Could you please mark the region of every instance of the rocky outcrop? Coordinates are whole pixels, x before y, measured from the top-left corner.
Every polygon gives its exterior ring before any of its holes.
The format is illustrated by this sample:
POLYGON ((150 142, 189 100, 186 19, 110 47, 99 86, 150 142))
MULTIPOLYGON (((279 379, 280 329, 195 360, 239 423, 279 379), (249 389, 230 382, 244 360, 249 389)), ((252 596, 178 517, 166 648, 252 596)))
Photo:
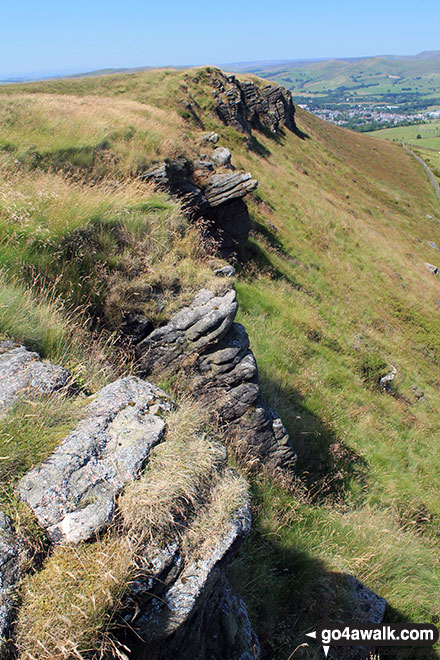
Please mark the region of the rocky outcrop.
POLYGON ((276 84, 268 84, 261 86, 252 80, 242 81, 238 80, 235 75, 226 75, 219 71, 212 71, 210 79, 216 104, 215 108, 217 114, 224 124, 231 126, 239 131, 250 135, 252 129, 263 130, 268 130, 273 133, 277 133, 284 127, 292 131, 296 129, 294 118, 294 107, 290 91, 276 84))
POLYGON ((242 599, 234 593, 223 572, 210 592, 207 599, 203 598, 203 607, 199 607, 184 626, 180 629, 164 643, 159 640, 149 642, 148 651, 139 654, 139 660, 167 660, 171 657, 181 660, 192 660, 196 658, 214 660, 257 660, 260 656, 260 647, 259 642, 250 622, 246 606, 242 599))
POLYGON ((145 462, 151 448, 162 440, 165 427, 162 415, 171 409, 172 403, 168 396, 160 389, 135 377, 126 377, 104 388, 87 408, 87 416, 42 465, 28 473, 20 482, 18 492, 22 500, 30 506, 51 540, 56 543, 77 542, 89 539, 108 525, 114 513, 115 497, 125 484, 137 477, 145 462))
POLYGON ((15 533, 12 526, 11 521, 3 512, 0 512, 0 658, 5 658, 7 653, 9 632, 16 604, 16 592, 24 573, 24 569, 26 558, 26 552, 24 546, 15 533))
MULTIPOLYGON (((196 611, 201 595, 209 592, 217 581, 224 566, 242 543, 252 527, 249 501, 247 494, 228 522, 226 527, 218 536, 214 526, 210 531, 215 539, 211 547, 202 553, 198 552, 197 544, 187 555, 182 556, 180 548, 174 549, 172 562, 174 566, 180 565, 178 576, 164 590, 162 586, 168 582, 157 576, 152 587, 153 591, 159 585, 159 594, 154 597, 136 620, 136 627, 140 634, 150 639, 166 637, 175 633, 196 611)), ((215 490, 224 489, 224 499, 228 497, 227 489, 230 483, 228 476, 231 471, 222 465, 223 473, 219 473, 219 479, 215 490)), ((206 512, 209 516, 210 503, 208 503, 206 512)), ((198 539, 199 544, 203 545, 205 539, 198 539)), ((243 480, 243 494, 247 490, 243 480)), ((171 563, 168 557, 167 566, 171 563)))
POLYGON ((190 161, 184 158, 165 163, 144 176, 144 180, 163 188, 183 199, 187 212, 195 219, 202 217, 207 221, 206 225, 207 229, 216 242, 222 255, 227 256, 238 249, 247 239, 250 228, 248 209, 242 198, 255 189, 258 184, 249 173, 231 171, 230 162, 230 153, 227 149, 218 148, 214 150, 213 160, 201 159, 190 161), (221 167, 220 173, 215 167, 221 167))
MULTIPOLYGON (((386 601, 356 579, 354 576, 346 574, 342 576, 346 592, 345 596, 346 600, 346 605, 351 607, 350 611, 347 611, 343 623, 350 622, 356 623, 377 624, 382 623, 385 617, 386 605, 386 601)), ((374 647, 356 646, 349 647, 339 647, 331 648, 328 657, 332 660, 371 660, 374 655, 374 647)))
POLYGON ((142 370, 147 374, 169 367, 186 370, 189 389, 218 412, 226 428, 226 432, 236 451, 247 463, 256 467, 266 464, 275 469, 291 470, 294 466, 296 457, 290 444, 288 435, 279 417, 266 403, 259 387, 256 361, 249 347, 249 338, 243 326, 234 322, 238 306, 234 289, 217 296, 205 288, 196 296, 191 305, 183 309, 165 325, 157 329, 136 347, 136 356, 142 370))
MULTIPOLYGON (((140 529, 126 521, 123 510, 119 514, 116 534, 127 534, 128 546, 135 546, 133 557, 137 567, 136 576, 123 600, 121 615, 126 617, 129 648, 138 647, 136 656, 157 660, 173 657, 181 659, 223 657, 239 660, 258 657, 259 647, 242 601, 233 594, 225 579, 224 569, 244 540, 251 527, 250 504, 245 480, 227 465, 227 451, 217 438, 209 439, 204 430, 200 432, 198 449, 209 455, 209 474, 201 475, 195 486, 191 484, 198 506, 194 508, 184 496, 184 505, 170 500, 170 513, 162 513, 164 521, 172 520, 174 507, 178 507, 178 521, 167 529, 166 541, 156 538, 147 516, 140 529)), ((167 416, 176 405, 161 389, 137 377, 131 376, 119 380, 103 388, 86 407, 83 419, 44 463, 24 476, 16 489, 21 499, 29 505, 52 543, 77 543, 92 540, 113 520, 123 487, 142 476, 142 469, 167 441, 167 416)), ((18 546, 8 521, 0 517, 0 630, 7 633, 14 603, 9 594, 18 581, 18 546)), ((188 339, 200 346, 216 336, 215 326, 221 327, 235 313, 236 303, 233 292, 214 309, 207 322, 204 305, 195 313, 179 315, 178 328, 189 330, 188 339)), ((182 445, 176 444, 168 455, 167 471, 160 479, 189 478, 192 463, 186 464, 182 445)), ((154 481, 154 462, 147 473, 154 481)))
POLYGON ((2 341, 0 345, 0 415, 5 413, 10 408, 21 398, 48 395, 68 385, 70 378, 69 372, 63 368, 41 360, 37 353, 28 351, 24 346, 19 346, 9 341, 2 341))
POLYGON ((384 619, 386 608, 386 601, 360 582, 354 576, 348 575, 346 577, 350 592, 349 595, 353 604, 352 617, 353 621, 362 621, 372 623, 381 623, 384 619))

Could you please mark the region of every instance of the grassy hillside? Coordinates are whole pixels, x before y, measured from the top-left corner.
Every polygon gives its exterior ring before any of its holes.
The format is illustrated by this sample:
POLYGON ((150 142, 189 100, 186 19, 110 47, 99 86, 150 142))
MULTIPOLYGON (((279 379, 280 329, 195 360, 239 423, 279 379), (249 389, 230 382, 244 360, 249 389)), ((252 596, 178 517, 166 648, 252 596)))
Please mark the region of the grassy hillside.
MULTIPOLYGON (((286 659, 326 615, 337 616, 348 606, 341 598, 341 573, 351 573, 389 601, 388 618, 422 622, 440 614, 440 506, 439 502, 440 464, 437 448, 439 432, 440 297, 438 279, 427 271, 423 262, 436 263, 437 253, 427 241, 440 242, 440 208, 422 167, 397 145, 340 129, 299 110, 296 118, 303 137, 287 132, 277 139, 257 132, 251 151, 244 136, 222 125, 211 113, 213 101, 206 69, 181 72, 170 70, 36 83, 0 88, 0 262, 2 266, 0 332, 24 341, 51 357, 74 366, 82 382, 88 378, 89 351, 98 350, 112 363, 111 333, 119 329, 125 311, 138 299, 155 326, 210 279, 212 260, 201 248, 197 230, 184 218, 179 203, 151 190, 136 178, 146 167, 179 153, 198 154, 202 132, 215 129, 233 155, 233 162, 258 178, 260 187, 248 201, 254 232, 243 251, 237 284, 241 321, 246 325, 259 366, 263 389, 271 405, 279 410, 299 453, 298 477, 293 489, 277 487, 262 477, 253 478, 255 530, 231 569, 231 577, 247 602, 267 658, 286 659), (64 339, 73 318, 81 333, 85 320, 96 333, 72 348, 64 339), (377 381, 394 366, 398 373, 388 393, 381 392, 377 381), (14 304, 22 316, 9 312, 14 304)), ((313 649, 301 648, 294 658, 316 658, 313 649)))
POLYGON ((291 89, 296 97, 316 95, 326 95, 329 91, 344 88, 346 93, 350 93, 360 97, 377 97, 390 94, 404 94, 409 91, 433 104, 438 103, 438 92, 440 84, 439 66, 440 62, 440 54, 438 51, 411 57, 399 57, 385 56, 350 59, 342 59, 297 63, 263 64, 241 69, 278 82, 291 89))

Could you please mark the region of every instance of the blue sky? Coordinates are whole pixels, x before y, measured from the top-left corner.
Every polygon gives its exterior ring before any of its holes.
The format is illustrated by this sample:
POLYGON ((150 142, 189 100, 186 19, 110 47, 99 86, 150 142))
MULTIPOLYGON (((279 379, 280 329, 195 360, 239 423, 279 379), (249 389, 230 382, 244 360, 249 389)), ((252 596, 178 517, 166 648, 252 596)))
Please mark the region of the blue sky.
POLYGON ((209 0, 124 0, 71 0, 1 0, 0 77, 23 74, 83 71, 109 67, 122 67, 227 63, 241 61, 356 56, 384 54, 413 54, 425 50, 440 50, 440 0, 252 0, 223 0, 216 2, 209 0))

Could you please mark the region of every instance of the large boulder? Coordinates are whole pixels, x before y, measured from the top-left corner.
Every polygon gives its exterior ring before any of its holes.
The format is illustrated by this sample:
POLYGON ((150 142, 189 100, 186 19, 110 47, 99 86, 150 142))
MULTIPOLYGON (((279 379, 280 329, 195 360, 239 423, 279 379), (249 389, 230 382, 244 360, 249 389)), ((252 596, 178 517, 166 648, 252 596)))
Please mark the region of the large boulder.
POLYGON ((172 401, 161 389, 136 377, 126 377, 103 388, 87 408, 86 416, 44 463, 27 474, 19 483, 18 492, 22 500, 32 508, 40 524, 54 543, 77 542, 91 538, 111 521, 115 508, 114 500, 125 484, 137 477, 145 463, 151 448, 162 440, 165 426, 162 416, 172 408, 172 401))
POLYGON ((296 456, 290 443, 288 434, 278 414, 267 405, 259 386, 257 365, 254 356, 249 347, 249 338, 244 327, 234 322, 238 305, 235 292, 232 288, 221 296, 214 295, 211 291, 204 289, 196 297, 190 305, 182 310, 165 325, 157 329, 136 347, 136 357, 144 374, 150 374, 157 369, 169 368, 186 370, 188 388, 200 399, 204 401, 216 411, 225 425, 226 433, 235 450, 248 464, 256 468, 265 464, 273 469, 292 470, 296 461, 296 456))
POLYGON ((37 353, 28 351, 24 346, 18 346, 9 341, 2 341, 0 345, 0 415, 5 413, 21 398, 48 395, 68 385, 71 377, 68 371, 62 367, 41 361, 37 353))
POLYGON ((5 658, 7 654, 7 643, 14 612, 17 602, 16 592, 23 576, 27 557, 25 547, 13 530, 11 520, 2 512, 0 512, 0 658, 5 658))

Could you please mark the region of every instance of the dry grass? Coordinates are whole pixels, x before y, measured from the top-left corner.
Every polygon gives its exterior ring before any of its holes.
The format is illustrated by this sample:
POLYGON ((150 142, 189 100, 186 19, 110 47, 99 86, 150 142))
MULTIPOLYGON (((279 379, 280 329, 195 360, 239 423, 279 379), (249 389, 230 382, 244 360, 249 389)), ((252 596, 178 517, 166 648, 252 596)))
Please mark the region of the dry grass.
POLYGON ((120 601, 127 588, 134 571, 133 554, 126 538, 110 538, 75 547, 69 546, 56 548, 40 572, 26 578, 22 590, 22 605, 19 612, 16 634, 16 643, 20 660, 56 660, 102 658, 109 654, 113 657, 125 657, 109 632, 114 623, 112 617, 120 605, 120 601))
POLYGON ((63 300, 52 290, 41 290, 38 281, 29 286, 21 283, 18 279, 9 277, 4 270, 0 272, 0 337, 12 339, 18 343, 23 343, 28 349, 37 351, 41 357, 66 367, 72 373, 72 382, 93 392, 131 370, 129 359, 116 348, 114 338, 105 333, 92 335, 88 327, 88 320, 83 310, 72 312, 67 311, 63 300))
POLYGON ((188 524, 186 519, 198 505, 203 502, 217 472, 225 462, 225 447, 206 430, 207 411, 198 404, 189 401, 181 403, 179 409, 167 417, 167 440, 152 451, 147 469, 139 480, 128 485, 118 502, 125 528, 138 539, 142 538, 151 543, 159 545, 171 537, 183 535, 188 524))
POLYGON ((99 176, 113 172, 128 175, 137 173, 155 162, 184 153, 188 146, 188 137, 184 122, 174 111, 166 110, 134 101, 93 96, 80 97, 69 95, 41 94, 16 94, 0 98, 0 123, 2 127, 0 146, 10 151, 22 162, 33 166, 58 167, 69 170, 77 168, 91 169, 99 176))
POLYGON ((193 561, 200 558, 206 558, 214 549, 218 543, 229 531, 234 517, 247 500, 248 494, 248 488, 246 480, 229 467, 213 486, 206 505, 198 511, 196 516, 190 523, 183 539, 182 546, 187 557, 193 561))

